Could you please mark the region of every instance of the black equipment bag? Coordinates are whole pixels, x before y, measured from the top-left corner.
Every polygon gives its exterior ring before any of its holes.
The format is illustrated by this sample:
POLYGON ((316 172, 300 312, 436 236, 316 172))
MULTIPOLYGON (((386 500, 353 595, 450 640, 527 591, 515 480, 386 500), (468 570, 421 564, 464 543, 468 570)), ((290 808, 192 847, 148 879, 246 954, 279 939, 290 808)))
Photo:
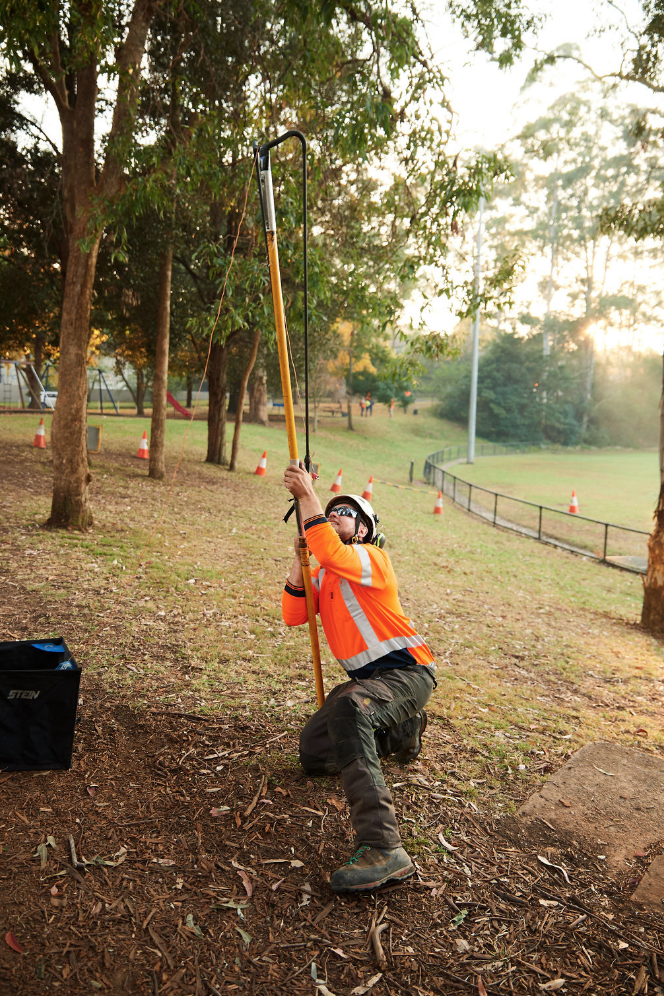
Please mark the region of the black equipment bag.
POLYGON ((43 641, 0 642, 0 768, 8 771, 66 769, 71 768, 73 742, 81 672, 62 637, 43 641))

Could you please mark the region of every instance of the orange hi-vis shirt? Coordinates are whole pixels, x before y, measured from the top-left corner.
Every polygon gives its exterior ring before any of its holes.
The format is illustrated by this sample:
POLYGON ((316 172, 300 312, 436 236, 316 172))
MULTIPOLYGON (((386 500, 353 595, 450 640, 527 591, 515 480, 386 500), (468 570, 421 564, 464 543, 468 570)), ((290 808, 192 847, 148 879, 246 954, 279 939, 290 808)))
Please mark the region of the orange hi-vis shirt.
MULTIPOLYGON (((347 672, 353 673, 393 653, 409 651, 415 662, 427 666, 435 664, 426 642, 415 630, 403 611, 399 600, 397 580, 388 555, 376 546, 360 544, 344 545, 324 515, 318 515, 304 522, 309 549, 320 565, 312 569, 314 601, 331 651, 347 672)), ((282 597, 282 611, 284 622, 291 627, 308 622, 304 590, 287 582, 282 597)))

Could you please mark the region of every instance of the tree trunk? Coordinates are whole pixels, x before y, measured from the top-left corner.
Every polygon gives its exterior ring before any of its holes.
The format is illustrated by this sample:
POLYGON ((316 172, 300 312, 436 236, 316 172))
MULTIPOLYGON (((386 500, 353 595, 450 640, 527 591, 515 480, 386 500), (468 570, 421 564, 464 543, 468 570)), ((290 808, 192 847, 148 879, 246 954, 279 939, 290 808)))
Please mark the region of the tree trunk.
POLYGON ((100 236, 97 236, 88 253, 80 249, 80 241, 87 235, 88 219, 86 215, 77 219, 70 242, 62 307, 58 393, 58 399, 53 416, 51 437, 53 452, 53 490, 51 512, 47 525, 54 527, 70 527, 84 530, 92 525, 93 519, 88 503, 88 486, 92 479, 88 468, 87 445, 87 352, 92 293, 100 236))
POLYGON ((247 383, 255 363, 259 345, 261 332, 260 327, 255 330, 248 360, 240 381, 235 423, 229 469, 231 471, 236 471, 244 403, 247 383))
POLYGON ((591 406, 595 359, 594 340, 592 335, 588 335, 584 344, 584 350, 587 354, 584 393, 585 406, 582 421, 582 434, 585 434, 588 426, 591 406))
POLYGON ((267 375, 265 369, 261 360, 257 360, 249 385, 249 416, 250 422, 265 426, 269 426, 269 420, 267 408, 267 375))
POLYGON ((162 251, 160 262, 158 295, 157 333, 154 377, 149 459, 149 477, 161 481, 165 475, 164 444, 166 418, 170 320, 171 280, 173 256, 173 244, 169 241, 162 251))
POLYGON ((136 395, 137 417, 145 417, 144 405, 146 386, 146 380, 143 369, 136 369, 136 395))
POLYGON ((347 392, 347 403, 348 417, 347 426, 350 431, 354 431, 353 421, 352 420, 351 391, 352 387, 353 365, 352 338, 352 332, 351 335, 351 342, 349 352, 349 370, 347 392))
POLYGON ((42 408, 40 383, 34 365, 28 362, 25 366, 24 369, 30 395, 30 401, 28 405, 29 409, 41 410, 42 408))
POLYGON ((227 411, 228 415, 235 415, 237 412, 238 401, 240 389, 239 382, 234 382, 229 389, 229 395, 227 411))
POLYGON ((225 449, 226 403, 226 373, 228 361, 229 345, 214 342, 211 348, 208 369, 209 400, 208 419, 208 444, 206 462, 219 465, 224 463, 226 459, 225 449))
POLYGON ((193 378, 191 375, 187 375, 186 382, 186 408, 190 410, 192 406, 193 396, 193 378))
POLYGON ((642 608, 641 625, 655 635, 664 635, 664 355, 663 358, 663 371, 662 394, 660 399, 659 444, 660 489, 657 507, 655 511, 655 527, 648 541, 648 562, 647 573, 644 583, 644 599, 642 608))

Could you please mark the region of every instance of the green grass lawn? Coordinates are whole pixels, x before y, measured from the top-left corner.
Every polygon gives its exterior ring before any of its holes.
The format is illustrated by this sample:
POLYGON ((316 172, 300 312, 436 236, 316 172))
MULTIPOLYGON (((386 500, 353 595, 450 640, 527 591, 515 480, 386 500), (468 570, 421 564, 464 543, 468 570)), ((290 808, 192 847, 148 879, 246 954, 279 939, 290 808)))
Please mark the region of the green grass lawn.
MULTIPOLYGON (((83 662, 137 707, 152 705, 213 712, 220 707, 269 716, 297 727, 313 708, 314 696, 307 628, 285 629, 279 612, 282 587, 292 561, 292 526, 282 524, 288 497, 280 481, 288 452, 283 424, 267 428, 245 425, 238 473, 204 463, 206 424, 194 422, 188 433, 181 467, 167 503, 170 478, 182 448, 186 422, 167 422, 167 482, 152 482, 135 455, 146 421, 133 418, 104 419, 102 452, 92 458, 94 528, 88 535, 39 529, 48 514, 51 476, 50 453, 30 448, 37 418, 10 415, 0 421, 0 453, 6 470, 0 503, 5 528, 0 543, 9 577, 42 612, 40 634, 64 634, 83 662), (269 452, 266 478, 252 474, 264 448, 269 452)), ((641 607, 641 580, 496 529, 447 502, 443 517, 433 516, 433 495, 375 485, 374 498, 400 584, 403 607, 426 637, 439 664, 438 689, 432 704, 433 722, 452 723, 461 743, 474 747, 466 777, 482 777, 487 805, 501 802, 500 785, 518 793, 539 782, 539 763, 566 754, 591 739, 610 739, 629 745, 664 745, 661 692, 664 673, 662 647, 636 626, 641 607)), ((339 418, 326 420, 311 442, 321 466, 320 496, 324 504, 336 471, 344 468, 344 488, 361 492, 370 474, 404 484, 413 458, 418 476, 426 453, 463 439, 462 431, 424 412, 356 420, 357 432, 349 433, 339 418)), ((326 688, 344 678, 322 640, 326 688)), ((0 638, 34 636, 27 611, 0 638)), ((610 454, 608 467, 640 454, 610 454)), ((508 457, 491 462, 503 473, 510 467, 508 457)), ((589 456, 570 454, 580 472, 589 456)), ((477 783, 467 782, 465 792, 477 797, 477 783)), ((428 761, 437 771, 444 762, 433 756, 428 761)), ((585 489, 575 481, 585 511, 585 489)), ((555 462, 557 453, 536 458, 555 462)))
POLYGON ((511 496, 567 511, 572 490, 576 491, 581 515, 650 531, 659 489, 658 455, 656 451, 611 450, 547 451, 500 456, 478 457, 473 465, 458 463, 451 471, 465 480, 511 496))

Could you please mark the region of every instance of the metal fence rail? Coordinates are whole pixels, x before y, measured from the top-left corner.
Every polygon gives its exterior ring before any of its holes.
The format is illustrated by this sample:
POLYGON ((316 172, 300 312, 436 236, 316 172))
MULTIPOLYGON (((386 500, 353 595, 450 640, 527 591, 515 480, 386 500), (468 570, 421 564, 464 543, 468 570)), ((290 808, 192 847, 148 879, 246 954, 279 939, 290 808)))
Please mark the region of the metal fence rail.
POLYGON ((649 534, 645 531, 597 520, 505 495, 466 481, 442 467, 440 463, 456 458, 448 453, 463 448, 450 447, 427 456, 424 468, 424 479, 461 507, 493 524, 557 547, 633 573, 645 574, 647 566, 647 539, 649 534), (445 461, 440 459, 444 453, 445 461))

